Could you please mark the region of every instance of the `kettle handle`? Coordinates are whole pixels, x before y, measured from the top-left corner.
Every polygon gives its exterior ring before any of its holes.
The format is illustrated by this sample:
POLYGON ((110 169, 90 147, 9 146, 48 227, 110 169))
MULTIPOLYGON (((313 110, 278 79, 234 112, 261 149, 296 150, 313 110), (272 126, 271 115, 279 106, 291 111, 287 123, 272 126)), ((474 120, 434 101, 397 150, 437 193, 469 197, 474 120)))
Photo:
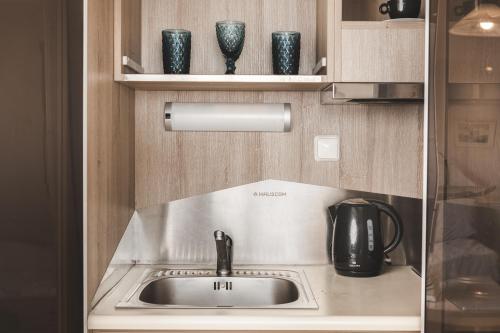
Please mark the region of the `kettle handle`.
POLYGON ((333 233, 335 226, 336 219, 337 209, 338 204, 335 205, 328 207, 328 211, 330 216, 330 223, 328 223, 327 242, 327 252, 331 261, 333 261, 333 233))
POLYGON ((392 251, 397 247, 401 240, 403 235, 403 226, 402 221, 398 213, 393 207, 386 203, 381 201, 375 200, 367 200, 371 203, 377 207, 381 211, 388 215, 392 221, 394 225, 395 229, 395 233, 393 238, 389 244, 384 247, 384 254, 387 254, 392 251))

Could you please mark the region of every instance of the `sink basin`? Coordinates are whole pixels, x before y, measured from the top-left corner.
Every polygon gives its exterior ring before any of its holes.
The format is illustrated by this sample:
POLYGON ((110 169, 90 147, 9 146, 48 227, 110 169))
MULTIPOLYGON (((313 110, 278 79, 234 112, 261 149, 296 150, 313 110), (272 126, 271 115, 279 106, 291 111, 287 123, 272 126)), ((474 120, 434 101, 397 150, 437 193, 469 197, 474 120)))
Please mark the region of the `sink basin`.
POLYGON ((213 278, 209 277, 188 277, 186 278, 164 278, 151 282, 143 289, 139 296, 139 300, 146 303, 157 304, 189 306, 204 307, 233 307, 235 306, 256 307, 292 303, 298 299, 298 290, 294 283, 288 280, 273 278, 228 278, 217 281, 213 278))
POLYGON ((217 277, 214 271, 206 270, 156 270, 147 272, 140 281, 117 306, 117 308, 318 308, 304 274, 292 271, 246 270, 238 270, 228 277, 217 277))

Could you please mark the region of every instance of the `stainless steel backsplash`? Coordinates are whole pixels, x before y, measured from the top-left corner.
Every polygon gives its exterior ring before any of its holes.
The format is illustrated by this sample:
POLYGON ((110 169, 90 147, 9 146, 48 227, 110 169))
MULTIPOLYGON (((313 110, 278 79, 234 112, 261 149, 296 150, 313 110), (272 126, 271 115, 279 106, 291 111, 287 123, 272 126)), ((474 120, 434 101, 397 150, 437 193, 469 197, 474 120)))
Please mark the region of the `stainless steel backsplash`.
MULTIPOLYGON (((393 204, 400 214, 404 222, 405 232, 402 244, 391 255, 392 263, 401 265, 410 264, 420 271, 421 243, 421 200, 368 193, 273 180, 268 180, 193 197, 168 203, 160 206, 136 211, 121 241, 111 264, 200 264, 215 265, 216 255, 213 232, 219 228, 231 236, 233 240, 234 265, 253 264, 328 264, 330 260, 327 249, 327 228, 329 221, 327 207, 348 198, 359 197, 380 199, 393 204)), ((390 238, 391 231, 386 227, 386 238, 390 238)))

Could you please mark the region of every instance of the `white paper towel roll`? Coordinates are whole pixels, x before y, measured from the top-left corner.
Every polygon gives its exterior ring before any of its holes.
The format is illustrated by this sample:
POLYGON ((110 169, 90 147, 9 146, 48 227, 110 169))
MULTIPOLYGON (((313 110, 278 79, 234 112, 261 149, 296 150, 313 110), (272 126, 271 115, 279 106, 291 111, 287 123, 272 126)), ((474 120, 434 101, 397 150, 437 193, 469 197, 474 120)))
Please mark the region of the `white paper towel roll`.
POLYGON ((287 103, 283 104, 262 104, 210 103, 165 103, 165 126, 167 131, 209 131, 232 132, 288 132, 291 128, 291 105, 287 103))

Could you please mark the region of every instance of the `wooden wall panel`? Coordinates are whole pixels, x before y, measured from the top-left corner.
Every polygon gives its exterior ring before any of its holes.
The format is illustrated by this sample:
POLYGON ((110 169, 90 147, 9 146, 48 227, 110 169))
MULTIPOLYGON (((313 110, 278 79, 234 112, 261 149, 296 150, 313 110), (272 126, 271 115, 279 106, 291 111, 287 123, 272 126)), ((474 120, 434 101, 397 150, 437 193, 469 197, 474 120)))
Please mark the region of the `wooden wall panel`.
POLYGON ((388 15, 382 15, 379 11, 379 6, 384 2, 379 0, 351 0, 347 1, 339 0, 343 2, 342 11, 342 16, 343 20, 354 21, 376 21, 388 19, 388 15))
POLYGON ((342 156, 340 166, 340 184, 342 188, 415 197, 421 197, 422 193, 423 133, 422 127, 423 115, 423 105, 372 105, 370 106, 344 106, 340 122, 342 138, 341 149, 342 156))
MULTIPOLYGON (((277 330, 269 331, 262 330, 258 331, 238 330, 240 331, 225 331, 225 333, 249 333, 253 332, 266 333, 288 333, 292 331, 275 331, 277 330)), ((164 331, 166 330, 160 331, 157 330, 153 331, 145 331, 141 330, 140 333, 190 333, 193 331, 170 331, 172 330, 164 331)), ((100 330, 96 331, 91 331, 91 333, 137 333, 137 331, 119 331, 100 330)), ((314 333, 319 331, 300 331, 294 330, 293 333, 314 333)), ((414 331, 399 332, 395 331, 391 331, 391 333, 417 333, 418 331, 412 332, 414 331)), ((219 333, 222 331, 197 331, 203 333, 219 333)), ((383 332, 369 331, 375 333, 381 333, 383 332)), ((343 333, 343 331, 336 331, 339 333, 343 333)))
POLYGON ((338 163, 323 163, 311 168, 314 157, 312 145, 315 133, 331 134, 336 132, 338 113, 320 112, 317 93, 306 94, 298 93, 274 93, 180 92, 137 92, 136 113, 136 206, 140 208, 208 192, 267 179, 275 179, 316 183, 334 186, 338 185, 338 163), (163 125, 163 105, 167 101, 264 103, 292 102, 292 125, 294 129, 291 133, 210 133, 166 132, 163 125))
POLYGON ((422 107, 417 105, 369 106, 320 106, 318 92, 296 92, 281 93, 275 92, 152 92, 138 91, 136 98, 136 208, 143 208, 182 198, 267 179, 274 179, 416 197, 421 197, 422 107), (292 131, 288 133, 212 133, 166 132, 163 123, 163 104, 167 102, 193 102, 292 103, 292 131), (314 160, 314 136, 341 134, 341 162, 325 162, 319 163, 314 160))
POLYGON ((147 73, 163 73, 161 38, 161 30, 168 28, 182 28, 192 31, 191 74, 225 74, 225 61, 218 45, 215 30, 216 21, 229 19, 245 21, 246 25, 246 37, 243 52, 236 64, 237 68, 236 74, 272 74, 271 45, 271 32, 281 30, 293 30, 301 32, 302 38, 301 67, 300 74, 310 74, 316 63, 316 25, 311 23, 316 21, 316 0, 165 0, 143 0, 142 11, 143 15, 142 37, 143 43, 142 47, 143 65, 147 73))
MULTIPOLYGON (((122 41, 120 58, 125 55, 129 57, 140 64, 142 60, 142 43, 141 39, 142 35, 142 14, 141 10, 142 4, 142 0, 119 0, 122 4, 121 10, 122 14, 120 19, 122 29, 121 34, 123 38, 122 41)), ((127 73, 136 73, 125 67, 124 72, 127 73)))
POLYGON ((141 57, 142 19, 142 0, 121 0, 123 4, 122 7, 122 34, 124 38, 122 46, 122 54, 130 57, 137 62, 141 63, 141 57))
POLYGON ((316 13, 316 62, 319 62, 322 57, 327 57, 327 71, 320 74, 327 75, 329 83, 334 81, 334 70, 336 58, 336 55, 339 51, 335 41, 339 38, 340 34, 341 21, 340 19, 341 3, 334 0, 317 0, 316 13), (329 57, 328 54, 334 55, 329 57))
POLYGON ((134 210, 134 117, 133 110, 135 105, 134 91, 113 81, 113 0, 88 0, 88 35, 87 126, 87 195, 86 199, 87 205, 87 295, 89 304, 134 210))
MULTIPOLYGON (((333 0, 343 2, 343 20, 352 21, 374 21, 385 20, 389 19, 389 15, 382 15, 379 11, 379 7, 382 3, 387 1, 375 0, 350 0, 346 1, 340 0, 333 0)), ((421 0, 420 19, 425 17, 425 1, 421 0)))
MULTIPOLYGON (((268 331, 263 330, 257 331, 239 330, 237 331, 223 331, 226 333, 252 333, 250 332, 257 333, 255 332, 262 333, 288 333, 292 331, 276 331, 278 330, 268 331)), ((170 331, 172 330, 164 331, 166 330, 161 331, 157 330, 153 331, 145 331, 141 330, 140 333, 190 333, 193 331, 170 331)), ((137 331, 119 331, 100 330, 96 331, 91 331, 91 333, 137 333, 137 331)), ((294 330, 293 333, 315 333, 319 331, 300 331, 294 330)), ((391 331, 391 333, 416 333, 419 331, 409 331, 403 332, 391 331)), ((222 331, 196 331, 202 333, 219 333, 222 331)), ((342 331, 336 331, 339 333, 346 333, 348 332, 342 331)), ((369 332, 376 333, 381 333, 383 332, 371 331, 369 332)))

